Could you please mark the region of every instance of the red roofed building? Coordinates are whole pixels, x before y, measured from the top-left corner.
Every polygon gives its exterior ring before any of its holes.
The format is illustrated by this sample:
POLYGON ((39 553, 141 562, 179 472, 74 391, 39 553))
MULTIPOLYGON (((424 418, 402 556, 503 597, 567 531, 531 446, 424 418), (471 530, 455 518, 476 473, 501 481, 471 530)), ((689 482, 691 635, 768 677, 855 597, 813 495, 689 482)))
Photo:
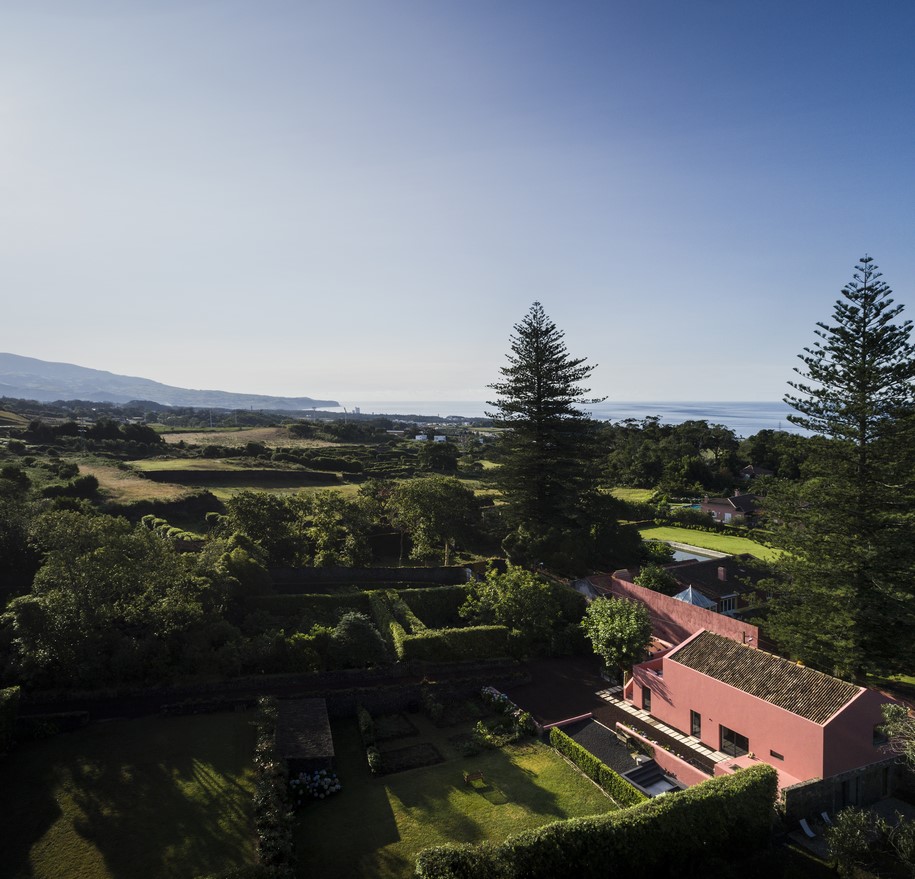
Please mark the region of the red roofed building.
MULTIPOLYGON (((637 665, 624 693, 627 699, 656 719, 728 757, 717 764, 715 774, 728 773, 760 759, 779 770, 781 789, 813 779, 830 779, 878 763, 887 763, 887 755, 878 726, 882 723, 881 705, 894 701, 873 690, 852 684, 706 630, 689 637, 662 657, 637 665)), ((845 782, 833 792, 830 809, 876 797, 845 782)), ((881 789, 876 796, 890 794, 889 775, 870 783, 881 789)))

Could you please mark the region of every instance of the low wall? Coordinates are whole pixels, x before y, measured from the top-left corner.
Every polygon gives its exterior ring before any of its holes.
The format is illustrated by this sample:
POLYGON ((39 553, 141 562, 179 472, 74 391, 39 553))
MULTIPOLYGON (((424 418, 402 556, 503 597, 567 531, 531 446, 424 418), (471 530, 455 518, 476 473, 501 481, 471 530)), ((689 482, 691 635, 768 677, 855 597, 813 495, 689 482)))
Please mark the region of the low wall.
POLYGON ((698 631, 706 630, 739 642, 758 646, 760 634, 758 626, 695 606, 630 582, 608 575, 597 575, 588 578, 592 585, 599 591, 642 603, 648 609, 654 635, 673 644, 678 644, 698 631))
POLYGON ((561 728, 584 720, 593 719, 593 712, 589 712, 579 716, 569 718, 543 725, 542 729, 546 731, 553 728, 561 728))
POLYGON ((866 766, 823 779, 813 779, 782 789, 779 804, 787 818, 794 820, 817 815, 825 811, 832 815, 849 805, 865 807, 894 794, 896 790, 907 786, 908 771, 897 756, 893 756, 866 766))
POLYGON ((708 780, 711 776, 652 742, 644 736, 619 722, 615 726, 628 736, 638 740, 652 748, 654 753, 653 760, 663 769, 665 773, 675 778, 684 785, 692 786, 708 780))

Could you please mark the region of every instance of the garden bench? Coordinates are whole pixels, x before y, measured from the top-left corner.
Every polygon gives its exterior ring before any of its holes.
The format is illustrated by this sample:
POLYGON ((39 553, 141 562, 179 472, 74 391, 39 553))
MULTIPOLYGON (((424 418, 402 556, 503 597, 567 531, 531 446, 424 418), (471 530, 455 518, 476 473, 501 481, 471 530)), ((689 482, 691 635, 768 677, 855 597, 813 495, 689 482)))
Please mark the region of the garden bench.
POLYGON ((464 783, 465 785, 469 784, 474 781, 485 781, 484 776, 482 771, 466 772, 466 770, 463 774, 464 783))

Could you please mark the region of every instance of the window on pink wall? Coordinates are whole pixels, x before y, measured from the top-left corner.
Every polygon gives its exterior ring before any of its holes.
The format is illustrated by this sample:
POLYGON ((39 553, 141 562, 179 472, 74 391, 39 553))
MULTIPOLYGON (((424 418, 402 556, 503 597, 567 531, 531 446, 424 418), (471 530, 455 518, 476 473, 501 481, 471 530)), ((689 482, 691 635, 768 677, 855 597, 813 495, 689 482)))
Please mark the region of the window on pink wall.
POLYGON ((701 738, 701 715, 698 711, 691 710, 690 715, 690 725, 691 735, 697 738, 701 738))
POLYGON ((651 710, 651 692, 650 688, 642 686, 642 709, 648 712, 652 711, 651 710))
POLYGON ((722 725, 720 727, 720 751, 731 756, 741 756, 746 755, 749 751, 749 745, 747 737, 722 725))

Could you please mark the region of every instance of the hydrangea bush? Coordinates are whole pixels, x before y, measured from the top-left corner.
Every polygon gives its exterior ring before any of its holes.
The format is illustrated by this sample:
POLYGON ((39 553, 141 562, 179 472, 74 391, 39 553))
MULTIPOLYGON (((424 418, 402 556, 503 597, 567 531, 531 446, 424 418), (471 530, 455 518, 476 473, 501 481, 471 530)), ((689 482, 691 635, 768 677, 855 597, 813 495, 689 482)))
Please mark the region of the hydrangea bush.
POLYGON ((308 799, 324 799, 341 790, 341 785, 336 773, 321 769, 314 772, 301 772, 296 776, 290 779, 289 785, 290 791, 290 798, 296 807, 301 807, 308 799))

